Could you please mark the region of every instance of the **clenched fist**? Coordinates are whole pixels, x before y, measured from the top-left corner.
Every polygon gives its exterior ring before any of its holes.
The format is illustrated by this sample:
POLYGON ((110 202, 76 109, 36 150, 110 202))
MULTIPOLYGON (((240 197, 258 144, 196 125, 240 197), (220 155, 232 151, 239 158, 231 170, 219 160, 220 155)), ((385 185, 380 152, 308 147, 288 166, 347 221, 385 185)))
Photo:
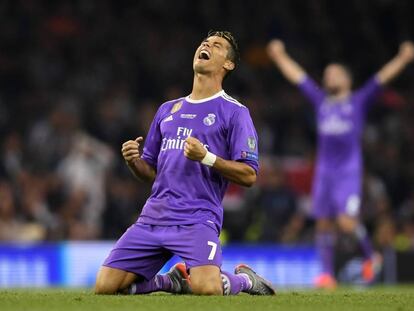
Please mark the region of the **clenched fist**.
POLYGON ((143 141, 143 137, 140 136, 134 140, 128 140, 127 142, 123 143, 121 151, 124 158, 128 163, 132 162, 135 159, 139 159, 140 157, 139 147, 141 142, 143 141))
POLYGON ((196 161, 202 161, 205 156, 207 152, 207 150, 201 142, 197 139, 193 137, 188 137, 186 140, 184 147, 184 155, 191 160, 196 161))

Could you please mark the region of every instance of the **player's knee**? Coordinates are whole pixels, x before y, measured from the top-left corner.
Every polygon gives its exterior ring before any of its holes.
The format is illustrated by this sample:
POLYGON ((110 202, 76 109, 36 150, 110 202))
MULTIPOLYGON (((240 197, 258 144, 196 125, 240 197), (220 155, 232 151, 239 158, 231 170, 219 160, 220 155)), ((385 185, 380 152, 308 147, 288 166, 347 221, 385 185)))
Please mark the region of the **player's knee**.
POLYGON ((192 290, 193 294, 198 295, 223 295, 223 291, 221 285, 220 286, 217 284, 204 284, 200 285, 192 286, 192 290))
POLYGON ((102 295, 109 295, 118 293, 119 289, 119 284, 112 279, 108 278, 107 274, 101 271, 98 274, 95 285, 95 289, 94 290, 95 294, 102 295))
POLYGON ((195 282, 194 283, 191 279, 191 284, 192 292, 197 295, 223 295, 223 291, 221 279, 219 278, 206 278, 208 279, 199 280, 195 280, 195 282))
POLYGON ((109 282, 105 282, 98 280, 97 281, 95 285, 95 291, 94 289, 95 294, 100 295, 110 295, 118 293, 118 287, 116 284, 112 284, 109 282))

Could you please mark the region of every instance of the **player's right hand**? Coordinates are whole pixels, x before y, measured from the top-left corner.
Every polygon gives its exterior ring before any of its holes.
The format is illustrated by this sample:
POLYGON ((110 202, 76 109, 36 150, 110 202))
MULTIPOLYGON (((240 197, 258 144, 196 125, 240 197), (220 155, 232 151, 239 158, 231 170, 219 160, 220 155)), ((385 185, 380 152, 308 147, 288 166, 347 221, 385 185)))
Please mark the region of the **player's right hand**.
POLYGON ((275 39, 271 41, 270 41, 267 47, 267 52, 270 58, 273 59, 277 58, 279 56, 284 53, 285 53, 285 46, 282 40, 275 39))
POLYGON ((414 59, 414 43, 410 41, 405 41, 400 45, 399 54, 407 63, 412 62, 414 59))
POLYGON ((143 140, 143 139, 142 135, 134 140, 128 140, 127 142, 123 143, 121 151, 124 158, 126 162, 131 162, 135 159, 139 159, 140 158, 140 154, 139 150, 140 144, 143 140))

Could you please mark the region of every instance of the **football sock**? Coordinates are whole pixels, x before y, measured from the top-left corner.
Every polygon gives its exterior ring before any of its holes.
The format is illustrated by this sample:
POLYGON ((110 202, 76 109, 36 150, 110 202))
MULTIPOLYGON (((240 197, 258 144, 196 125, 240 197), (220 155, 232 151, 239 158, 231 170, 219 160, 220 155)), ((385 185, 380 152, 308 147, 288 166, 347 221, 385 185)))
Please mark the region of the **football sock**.
POLYGON ((364 226, 360 223, 356 228, 355 232, 355 236, 357 239, 363 253, 365 259, 369 259, 372 258, 373 254, 373 250, 372 245, 366 230, 364 226))
POLYGON ((222 271, 221 276, 223 284, 223 295, 236 295, 241 292, 246 291, 250 289, 252 285, 250 280, 248 276, 246 274, 242 273, 236 275, 228 272, 222 271))
POLYGON ((324 232, 322 233, 316 233, 316 247, 320 257, 322 266, 322 272, 334 276, 334 243, 335 237, 333 233, 329 232, 324 232))
POLYGON ((131 284, 129 288, 129 293, 132 294, 144 294, 159 291, 165 291, 167 292, 171 290, 172 282, 171 284, 171 279, 166 275, 156 275, 155 277, 148 281, 147 280, 143 280, 143 281, 131 284))

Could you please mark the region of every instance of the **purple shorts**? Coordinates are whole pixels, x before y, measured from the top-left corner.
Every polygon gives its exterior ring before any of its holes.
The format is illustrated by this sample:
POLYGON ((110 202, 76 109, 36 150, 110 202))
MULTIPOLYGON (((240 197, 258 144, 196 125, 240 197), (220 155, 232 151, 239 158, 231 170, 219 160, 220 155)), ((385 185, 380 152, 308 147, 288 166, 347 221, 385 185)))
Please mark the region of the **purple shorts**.
POLYGON ((148 280, 152 279, 173 255, 179 256, 186 264, 187 268, 206 265, 213 265, 221 267, 222 261, 222 255, 218 232, 206 224, 179 225, 173 226, 163 226, 144 224, 138 222, 130 226, 117 242, 107 258, 102 265, 134 273, 143 277, 148 280))
POLYGON ((353 172, 343 173, 338 172, 326 173, 327 172, 321 173, 318 172, 314 178, 313 191, 313 214, 316 219, 325 218, 334 218, 340 215, 347 215, 351 217, 357 217, 359 214, 361 202, 361 174, 353 172))

